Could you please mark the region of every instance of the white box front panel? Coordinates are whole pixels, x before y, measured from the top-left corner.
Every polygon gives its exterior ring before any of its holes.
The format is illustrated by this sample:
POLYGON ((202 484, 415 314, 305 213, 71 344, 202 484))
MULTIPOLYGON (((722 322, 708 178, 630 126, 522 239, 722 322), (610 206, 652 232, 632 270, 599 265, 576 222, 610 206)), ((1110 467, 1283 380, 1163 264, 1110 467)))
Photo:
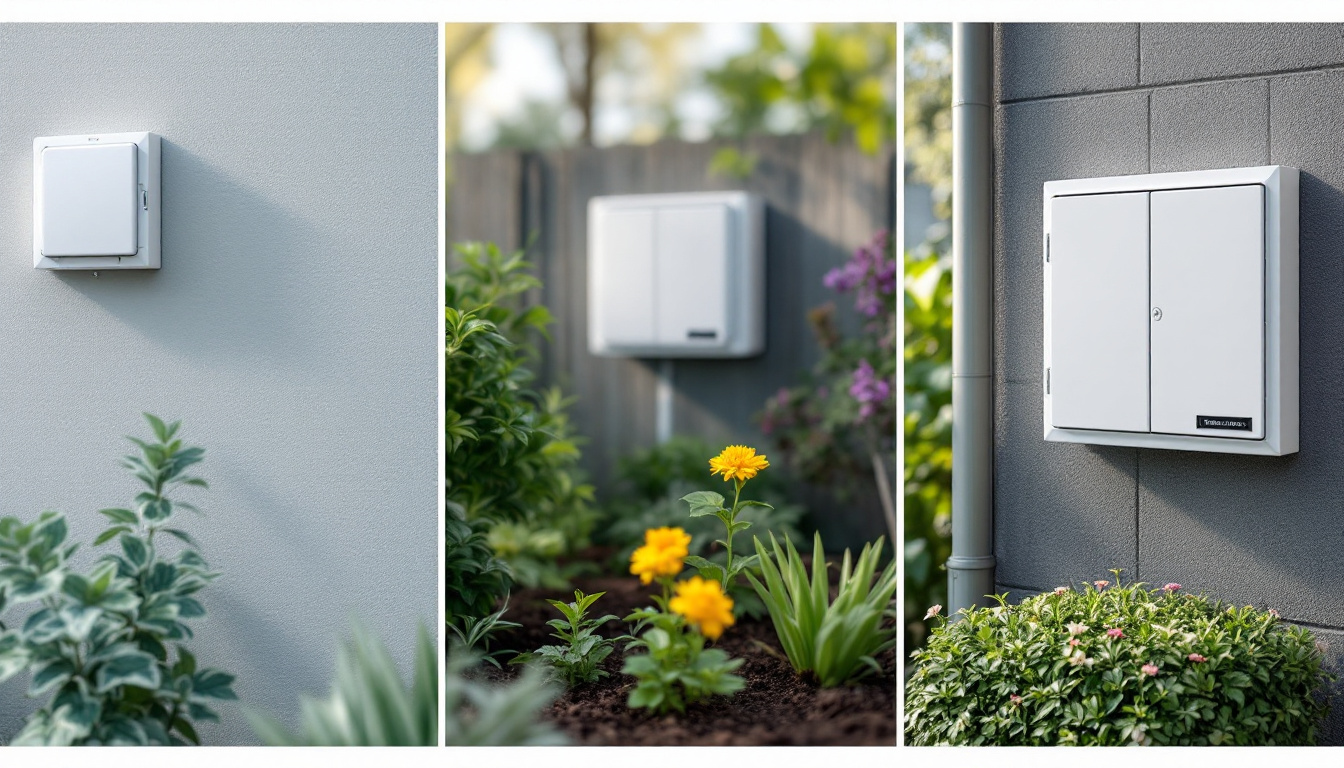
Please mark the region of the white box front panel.
POLYGON ((692 344, 709 348, 723 348, 731 334, 728 325, 729 246, 731 233, 731 211, 724 205, 665 207, 656 211, 655 240, 656 283, 663 300, 656 302, 656 342, 667 345, 692 344))
POLYGON ((601 221, 602 245, 608 255, 598 285, 599 312, 596 318, 602 333, 615 344, 638 344, 646 341, 655 334, 654 249, 655 216, 653 210, 615 210, 604 214, 601 221))
POLYGON ((1049 389, 1053 400, 1052 423, 1054 427, 1140 432, 1149 431, 1148 284, 1148 192, 1060 197, 1053 199, 1050 261, 1051 281, 1049 291, 1052 354, 1049 389))
POLYGON ((1151 258, 1153 312, 1151 322, 1152 428, 1154 432, 1228 438, 1259 439, 1264 438, 1264 194, 1260 184, 1228 187, 1152 192, 1152 211, 1151 258))
POLYGON ((130 256, 138 251, 139 194, 137 147, 132 143, 48 147, 42 151, 42 255, 47 257, 130 256))
POLYGON ((764 202, 758 196, 743 192, 713 192, 595 197, 588 202, 588 348, 594 355, 674 358, 747 357, 761 353, 765 347, 765 281, 764 202))

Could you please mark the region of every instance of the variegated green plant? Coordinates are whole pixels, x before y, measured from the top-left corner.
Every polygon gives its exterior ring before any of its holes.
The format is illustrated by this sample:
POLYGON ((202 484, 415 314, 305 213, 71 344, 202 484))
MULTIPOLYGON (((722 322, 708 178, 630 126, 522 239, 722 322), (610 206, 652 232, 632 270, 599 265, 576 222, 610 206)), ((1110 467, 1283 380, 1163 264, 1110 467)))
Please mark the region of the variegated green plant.
POLYGON ((77 573, 68 562, 78 545, 67 543, 68 525, 61 512, 45 512, 28 524, 9 516, 0 521, 0 617, 10 605, 30 605, 34 608, 20 628, 0 623, 0 682, 24 671, 31 676, 28 696, 47 698, 13 740, 12 744, 116 744, 131 745, 200 743, 194 722, 218 719, 211 706, 217 700, 235 699, 232 675, 200 667, 183 643, 193 636, 187 621, 205 616, 205 609, 194 595, 218 575, 210 571, 189 534, 171 526, 175 511, 194 508, 167 495, 183 485, 204 487, 206 482, 185 472, 203 458, 203 449, 185 446, 175 436, 179 427, 146 414, 156 439, 152 442, 131 438, 142 454, 127 456, 123 462, 146 486, 132 507, 101 510, 113 524, 95 540, 95 547, 117 540, 120 552, 104 555, 88 574, 77 573), (158 549, 164 534, 181 540, 185 546, 171 558, 158 549))
POLYGON ((764 584, 748 571, 747 576, 767 608, 784 651, 796 672, 813 675, 823 688, 841 685, 882 669, 877 657, 897 644, 894 600, 898 581, 895 560, 875 577, 884 539, 866 545, 855 562, 848 550, 844 551, 835 600, 829 600, 830 584, 820 533, 815 535, 810 582, 806 566, 790 541, 785 539, 786 554, 772 534, 770 551, 756 537, 752 537, 759 558, 764 584))

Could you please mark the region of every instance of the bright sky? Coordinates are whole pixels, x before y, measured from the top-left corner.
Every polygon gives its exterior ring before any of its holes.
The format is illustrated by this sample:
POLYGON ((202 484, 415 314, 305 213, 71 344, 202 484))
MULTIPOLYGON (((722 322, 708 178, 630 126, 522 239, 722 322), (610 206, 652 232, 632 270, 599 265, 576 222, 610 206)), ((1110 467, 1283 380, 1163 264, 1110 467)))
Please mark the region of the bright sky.
MULTIPOLYGON (((491 41, 492 71, 467 98, 463 112, 462 146, 470 150, 484 149, 493 141, 496 122, 518 114, 527 101, 561 102, 565 97, 565 80, 554 45, 545 32, 530 24, 509 23, 497 25, 491 41)), ((756 38, 756 24, 724 24, 702 24, 700 34, 687 48, 687 66, 694 71, 716 66, 728 58, 751 48, 756 38)), ((705 89, 695 88, 678 97, 675 109, 683 124, 684 136, 692 140, 706 139, 719 110, 715 100, 705 89)), ((628 137, 636 119, 631 109, 598 91, 595 121, 595 138, 598 144, 608 144, 628 137)), ((776 24, 776 29, 790 47, 805 48, 810 41, 812 24, 776 24)))

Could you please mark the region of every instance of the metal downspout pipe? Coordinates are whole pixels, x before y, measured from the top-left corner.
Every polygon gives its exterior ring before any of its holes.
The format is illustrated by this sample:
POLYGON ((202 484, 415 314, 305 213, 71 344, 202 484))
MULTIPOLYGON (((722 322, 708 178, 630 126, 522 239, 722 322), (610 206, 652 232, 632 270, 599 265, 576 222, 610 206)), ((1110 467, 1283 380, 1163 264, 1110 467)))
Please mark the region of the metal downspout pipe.
POLYGON ((952 108, 953 134, 953 325, 952 384, 953 400, 952 552, 947 562, 949 585, 949 615, 975 604, 984 607, 995 586, 992 503, 993 477, 993 380, 992 155, 991 150, 993 46, 993 26, 986 23, 959 23, 953 25, 953 85, 952 108))

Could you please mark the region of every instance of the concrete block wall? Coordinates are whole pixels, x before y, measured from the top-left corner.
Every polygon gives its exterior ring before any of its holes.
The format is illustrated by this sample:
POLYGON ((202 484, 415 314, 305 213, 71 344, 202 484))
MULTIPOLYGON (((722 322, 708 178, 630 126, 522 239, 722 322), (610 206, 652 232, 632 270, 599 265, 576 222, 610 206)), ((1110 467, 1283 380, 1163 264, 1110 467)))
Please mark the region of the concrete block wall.
MULTIPOLYGON (((1344 24, 1005 24, 996 29, 995 196, 995 545, 998 590, 1023 594, 1105 577, 1109 569, 1122 568, 1124 580, 1168 581, 1236 603, 1276 608, 1289 620, 1309 626, 1328 646, 1335 665, 1344 659, 1344 313, 1344 64, 1344 24), (1046 180, 1246 166, 1269 164, 1293 165, 1301 170, 1301 450, 1297 455, 1274 458, 1048 443, 1042 439, 1042 185, 1046 180)), ((1344 744, 1344 710, 1325 727, 1325 740, 1344 744)))

